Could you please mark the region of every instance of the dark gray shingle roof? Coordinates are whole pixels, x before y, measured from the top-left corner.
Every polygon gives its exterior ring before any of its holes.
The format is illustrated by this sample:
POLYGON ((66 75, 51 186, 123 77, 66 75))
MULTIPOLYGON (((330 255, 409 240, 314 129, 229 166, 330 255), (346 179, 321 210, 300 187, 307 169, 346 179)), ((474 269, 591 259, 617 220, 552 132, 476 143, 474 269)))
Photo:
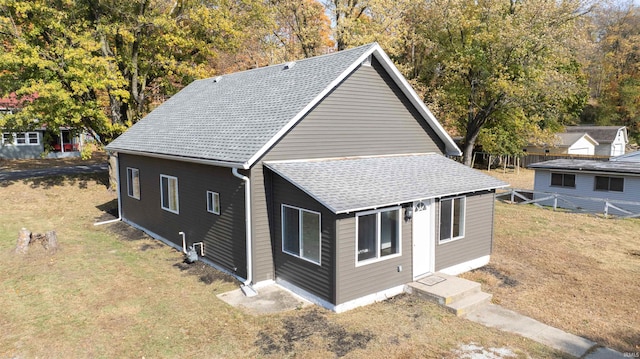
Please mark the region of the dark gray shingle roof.
POLYGON ((234 167, 248 168, 318 102, 354 70, 370 55, 377 58, 444 142, 449 154, 459 154, 458 148, 382 50, 378 44, 374 43, 347 50, 297 61, 287 69, 286 63, 195 81, 154 110, 107 146, 107 150, 169 157, 189 161, 201 161, 234 167))
POLYGON ((508 184, 438 154, 415 154, 407 155, 310 160, 264 162, 266 166, 314 198, 335 213, 344 213, 411 202, 415 200, 441 197, 445 196, 504 187, 508 184))
POLYGON ((586 133, 584 132, 576 132, 574 133, 558 133, 555 135, 559 138, 560 142, 557 146, 564 147, 570 147, 583 137, 585 136, 589 139, 593 140, 597 146, 598 142, 594 140, 593 139, 593 138, 586 133))
POLYGON ((534 169, 555 170, 588 171, 615 173, 621 173, 640 174, 640 163, 636 162, 610 161, 581 160, 563 159, 553 160, 531 164, 527 167, 534 169))
POLYGON ((286 70, 284 64, 265 67, 221 76, 217 82, 212 78, 195 81, 176 94, 112 142, 107 148, 112 151, 125 150, 222 161, 236 163, 244 163, 256 153, 307 105, 375 44, 371 44, 331 54, 297 61, 293 67, 286 70))

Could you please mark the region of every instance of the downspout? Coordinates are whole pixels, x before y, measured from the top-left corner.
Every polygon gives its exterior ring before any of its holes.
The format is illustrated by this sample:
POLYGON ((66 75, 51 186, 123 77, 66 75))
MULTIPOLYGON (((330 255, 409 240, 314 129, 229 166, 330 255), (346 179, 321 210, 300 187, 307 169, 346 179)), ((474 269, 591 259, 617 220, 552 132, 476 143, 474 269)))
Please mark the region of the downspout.
POLYGON ((257 292, 251 287, 252 279, 252 233, 251 226, 252 228, 251 213, 251 183, 249 178, 239 173, 237 168, 232 168, 232 173, 234 176, 243 180, 245 188, 245 213, 246 235, 246 246, 247 268, 247 277, 241 288, 244 294, 248 297, 257 295, 257 292))
POLYGON ((112 223, 117 222, 122 220, 122 213, 120 185, 121 184, 119 164, 119 158, 116 154, 115 159, 115 169, 117 173, 117 180, 116 189, 117 193, 118 211, 118 218, 101 222, 94 223, 94 227, 95 226, 112 223))

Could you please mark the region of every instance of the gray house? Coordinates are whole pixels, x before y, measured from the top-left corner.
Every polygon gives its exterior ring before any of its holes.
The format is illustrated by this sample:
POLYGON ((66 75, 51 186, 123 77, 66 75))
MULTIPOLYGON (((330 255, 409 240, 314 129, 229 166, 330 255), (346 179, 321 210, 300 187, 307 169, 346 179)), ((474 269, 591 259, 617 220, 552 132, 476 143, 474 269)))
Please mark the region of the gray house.
MULTIPOLYGON (((548 197, 545 193, 552 193, 562 195, 564 199, 557 203, 558 207, 573 209, 577 208, 593 212, 604 212, 606 202, 614 206, 607 209, 608 213, 618 215, 628 215, 640 212, 640 163, 632 161, 607 161, 559 159, 533 164, 528 167, 535 170, 534 187, 534 198, 540 199, 548 197)), ((552 200, 541 202, 545 205, 552 205, 552 200)))
POLYGON ((264 285, 276 282, 321 305, 339 312, 403 292, 404 284, 437 271, 455 274, 487 264, 492 248, 494 190, 507 184, 444 157, 461 153, 459 149, 378 45, 370 44, 346 51, 192 82, 106 147, 118 159, 120 219, 179 249, 194 246, 200 260, 239 278, 247 295, 264 285))

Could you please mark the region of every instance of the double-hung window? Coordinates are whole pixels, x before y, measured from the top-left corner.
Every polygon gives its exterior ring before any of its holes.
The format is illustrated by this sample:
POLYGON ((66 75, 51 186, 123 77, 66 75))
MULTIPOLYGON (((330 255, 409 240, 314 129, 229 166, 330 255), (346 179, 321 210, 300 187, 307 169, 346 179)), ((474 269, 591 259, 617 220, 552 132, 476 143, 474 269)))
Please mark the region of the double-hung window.
POLYGON ((179 212, 178 180, 177 177, 170 176, 166 175, 160 175, 161 197, 161 207, 166 210, 170 212, 178 214, 179 212))
POLYGON ((140 199, 140 188, 139 173, 139 169, 135 168, 127 167, 127 186, 128 196, 136 199, 140 199))
POLYGON ((219 193, 210 191, 207 191, 207 211, 214 214, 220 215, 220 202, 219 193))
POLYGON ((575 188, 575 174, 559 173, 551 173, 551 186, 562 187, 575 188))
POLYGON ((464 231, 466 199, 465 197, 457 197, 455 198, 442 199, 440 202, 440 243, 464 237, 464 231))
POLYGON ((624 192, 624 178, 618 177, 599 176, 595 176, 595 191, 603 191, 624 192))
POLYGON ((357 254, 357 260, 358 264, 365 264, 368 262, 374 262, 392 256, 401 254, 401 210, 399 206, 394 208, 364 212, 356 215, 357 254))
POLYGON ((2 140, 3 144, 9 145, 13 145, 14 143, 14 135, 11 133, 3 133, 2 140))
POLYGON ((321 262, 321 218, 320 213, 290 206, 282 204, 282 250, 286 253, 301 258, 319 265, 321 262))

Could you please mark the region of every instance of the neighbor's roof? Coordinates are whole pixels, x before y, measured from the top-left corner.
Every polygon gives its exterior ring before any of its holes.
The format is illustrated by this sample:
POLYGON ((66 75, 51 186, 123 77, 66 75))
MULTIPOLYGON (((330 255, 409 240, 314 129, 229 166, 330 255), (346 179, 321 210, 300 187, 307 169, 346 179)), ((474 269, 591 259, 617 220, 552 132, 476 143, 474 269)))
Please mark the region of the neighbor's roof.
POLYGON ((635 152, 630 152, 626 154, 617 156, 610 158, 610 161, 631 162, 640 162, 640 151, 633 151, 635 152))
POLYGON ((564 147, 570 147, 583 137, 595 145, 600 144, 587 133, 583 132, 577 132, 575 133, 558 133, 555 135, 559 138, 560 142, 557 146, 564 147))
MULTIPOLYGON (((610 143, 614 141, 616 137, 619 130, 626 128, 623 126, 565 126, 565 132, 569 133, 573 133, 577 132, 582 133, 587 133, 594 139, 600 143, 610 143)), ((626 134, 625 130, 625 141, 627 141, 626 134)))
POLYGON ((553 160, 531 164, 527 167, 534 169, 553 170, 588 171, 597 172, 619 173, 640 174, 640 166, 637 162, 609 161, 583 160, 563 159, 553 160))
POLYGON ((449 154, 460 154, 459 149, 377 43, 351 49, 285 64, 271 66, 195 81, 173 96, 112 142, 107 148, 111 151, 171 157, 185 160, 194 159, 213 162, 223 166, 249 168, 305 115, 371 55, 374 55, 442 140, 449 154))
POLYGON ((337 214, 401 204, 423 199, 435 198, 504 187, 508 184, 438 154, 409 154, 403 155, 284 161, 265 162, 266 166, 337 214))

